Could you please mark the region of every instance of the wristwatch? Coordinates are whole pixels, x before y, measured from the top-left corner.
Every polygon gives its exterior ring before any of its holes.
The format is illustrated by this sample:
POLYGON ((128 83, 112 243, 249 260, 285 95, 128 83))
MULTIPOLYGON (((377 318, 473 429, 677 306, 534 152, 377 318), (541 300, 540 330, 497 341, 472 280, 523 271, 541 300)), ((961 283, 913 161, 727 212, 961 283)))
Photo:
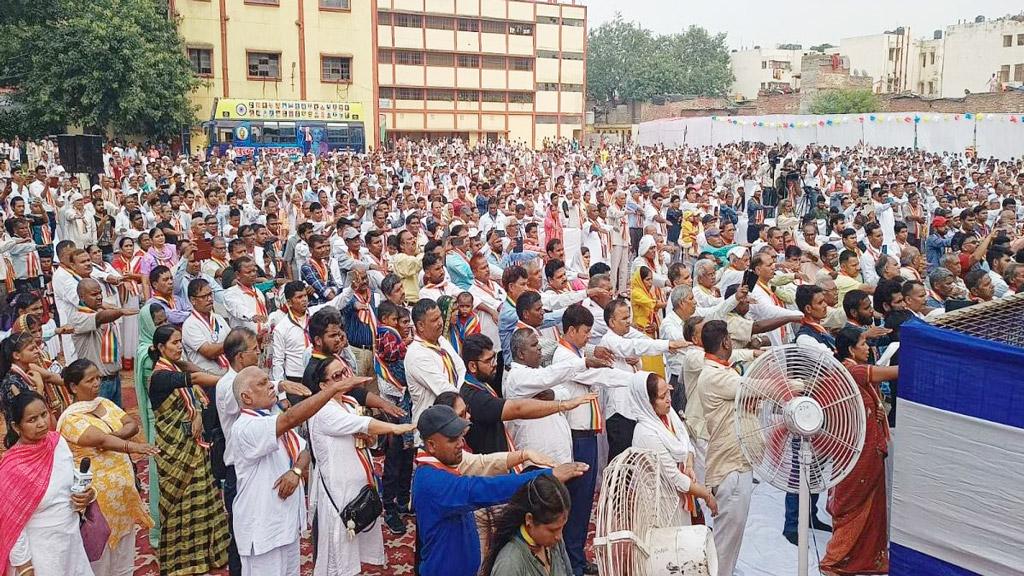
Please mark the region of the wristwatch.
POLYGON ((303 478, 303 473, 301 469, 302 468, 294 467, 290 469, 290 471, 298 476, 300 480, 303 478))

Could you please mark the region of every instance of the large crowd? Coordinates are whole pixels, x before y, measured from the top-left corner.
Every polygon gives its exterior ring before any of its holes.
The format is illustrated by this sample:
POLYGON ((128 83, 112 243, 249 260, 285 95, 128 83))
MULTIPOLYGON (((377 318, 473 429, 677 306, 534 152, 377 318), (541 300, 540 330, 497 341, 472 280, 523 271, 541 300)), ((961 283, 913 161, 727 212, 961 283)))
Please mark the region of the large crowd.
MULTIPOLYGON (((679 494, 678 523, 712 525, 720 574, 732 575, 741 550, 755 478, 734 433, 734 399, 745 368, 768 347, 794 343, 831 353, 846 366, 861 392, 868 423, 864 448, 852 473, 833 489, 828 505, 834 527, 814 517, 812 528, 834 531, 820 567, 828 574, 876 574, 888 571, 887 483, 889 431, 896 423, 900 325, 1024 291, 1023 162, 894 149, 742 144, 694 148, 588 147, 562 140, 535 152, 518 144, 402 141, 368 153, 235 155, 233 150, 192 159, 159 146, 108 142, 102 174, 68 175, 51 140, 0 142, 0 197, 2 201, 0 395, 7 435, 0 467, 0 565, 18 576, 128 575, 134 568, 137 530, 147 531, 164 575, 205 574, 227 566, 231 575, 298 575, 302 538, 313 543, 313 575, 350 576, 386 562, 384 535, 416 530, 416 569, 422 576, 596 575, 587 535, 602 467, 629 448, 648 450, 658 461, 662 483, 679 494)), ((778 528, 795 544, 798 501, 791 495, 778 528)))

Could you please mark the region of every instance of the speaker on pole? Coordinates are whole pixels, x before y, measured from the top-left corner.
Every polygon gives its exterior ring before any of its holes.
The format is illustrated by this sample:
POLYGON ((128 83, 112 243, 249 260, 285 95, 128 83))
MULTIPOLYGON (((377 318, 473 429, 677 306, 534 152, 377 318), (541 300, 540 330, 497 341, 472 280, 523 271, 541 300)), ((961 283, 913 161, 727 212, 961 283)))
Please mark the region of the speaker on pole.
POLYGON ((58 136, 58 146, 61 164, 68 173, 79 173, 98 174, 104 171, 102 147, 103 137, 98 135, 74 135, 64 134, 58 136))

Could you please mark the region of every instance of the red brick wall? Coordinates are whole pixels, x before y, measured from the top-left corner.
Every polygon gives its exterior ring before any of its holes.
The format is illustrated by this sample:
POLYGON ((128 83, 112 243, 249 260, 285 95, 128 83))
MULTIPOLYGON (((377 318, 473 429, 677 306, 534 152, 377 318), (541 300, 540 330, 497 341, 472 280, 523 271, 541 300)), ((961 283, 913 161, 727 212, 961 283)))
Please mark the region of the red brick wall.
MULTIPOLYGON (((972 94, 960 99, 928 99, 891 95, 879 95, 880 112, 923 112, 946 113, 1024 113, 1024 92, 1015 92, 987 93, 972 94)), ((737 113, 744 115, 799 114, 800 94, 778 94, 759 97, 754 101, 740 108, 737 113)))
POLYGON ((667 118, 682 117, 693 117, 719 115, 726 115, 734 113, 730 101, 722 98, 711 98, 700 97, 676 102, 667 102, 663 105, 657 105, 650 103, 643 103, 640 112, 640 122, 667 118))

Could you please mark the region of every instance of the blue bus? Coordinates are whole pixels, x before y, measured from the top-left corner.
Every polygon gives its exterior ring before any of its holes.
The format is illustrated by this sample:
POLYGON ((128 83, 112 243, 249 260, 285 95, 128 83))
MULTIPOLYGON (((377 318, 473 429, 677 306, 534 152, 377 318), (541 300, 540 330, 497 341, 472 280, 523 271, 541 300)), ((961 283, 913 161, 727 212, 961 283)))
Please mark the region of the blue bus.
POLYGON ((366 150, 365 133, 361 104, 344 102, 320 102, 232 99, 217 99, 214 104, 210 122, 205 126, 211 153, 223 154, 230 145, 238 156, 246 157, 267 153, 282 153, 300 155, 311 152, 324 153, 333 150, 347 150, 362 152, 366 150))

